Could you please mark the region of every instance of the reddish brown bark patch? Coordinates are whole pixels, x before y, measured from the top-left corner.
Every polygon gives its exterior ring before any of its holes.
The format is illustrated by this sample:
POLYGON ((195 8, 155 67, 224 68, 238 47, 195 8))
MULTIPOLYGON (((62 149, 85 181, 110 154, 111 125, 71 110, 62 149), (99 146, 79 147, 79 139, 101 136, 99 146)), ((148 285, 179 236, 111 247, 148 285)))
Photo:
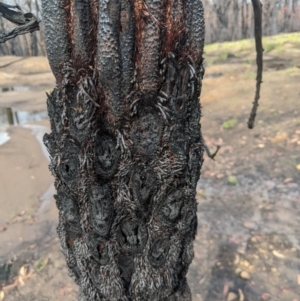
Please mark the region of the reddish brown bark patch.
POLYGON ((75 44, 74 33, 74 1, 72 0, 66 0, 65 3, 66 3, 65 7, 67 26, 68 33, 72 48, 73 48, 74 44, 75 44))
POLYGON ((98 24, 99 14, 99 10, 98 1, 96 0, 91 0, 90 4, 91 18, 92 18, 91 27, 89 33, 89 46, 91 57, 90 64, 93 66, 95 62, 95 59, 97 51, 97 41, 96 43, 97 33, 98 24))
POLYGON ((149 12, 145 5, 144 0, 136 0, 138 1, 133 0, 134 13, 135 23, 135 62, 138 67, 141 63, 141 57, 142 41, 144 33, 145 24, 145 20, 143 20, 149 16, 149 12))
POLYGON ((173 0, 165 0, 164 3, 165 20, 164 23, 165 31, 165 35, 161 42, 163 42, 162 49, 162 57, 167 56, 169 52, 173 52, 178 58, 180 60, 184 59, 191 51, 187 42, 188 40, 187 34, 186 22, 183 9, 184 3, 177 3, 177 7, 175 9, 173 0))

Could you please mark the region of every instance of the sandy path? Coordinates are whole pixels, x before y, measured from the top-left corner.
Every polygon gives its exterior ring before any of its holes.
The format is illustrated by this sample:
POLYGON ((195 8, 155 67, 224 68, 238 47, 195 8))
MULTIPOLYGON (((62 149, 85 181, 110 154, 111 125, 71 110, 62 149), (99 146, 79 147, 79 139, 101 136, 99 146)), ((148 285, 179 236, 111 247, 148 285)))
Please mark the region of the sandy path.
MULTIPOLYGON (((31 130, 18 126, 8 128, 11 139, 0 147, 0 221, 0 227, 4 227, 8 229, 1 234, 1 241, 0 254, 3 255, 16 246, 21 241, 31 241, 37 239, 41 234, 37 227, 33 226, 38 220, 36 216, 36 212, 41 205, 41 197, 49 187, 53 180, 47 168, 48 162, 40 147, 39 143, 31 130)), ((55 220, 55 214, 46 217, 51 220, 55 220)))
POLYGON ((48 160, 42 147, 40 141, 43 131, 49 127, 48 121, 21 126, 12 126, 7 129, 11 139, 0 147, 0 255, 0 272, 3 264, 13 262, 12 269, 8 281, 4 284, 5 300, 10 301, 22 300, 27 301, 62 300, 60 299, 76 300, 77 288, 72 279, 68 276, 63 256, 61 252, 56 232, 56 228, 58 220, 58 213, 53 196, 55 192, 53 185, 53 178, 48 169, 48 160), (23 287, 17 282, 15 277, 22 267, 29 267, 29 271, 33 274, 23 287))

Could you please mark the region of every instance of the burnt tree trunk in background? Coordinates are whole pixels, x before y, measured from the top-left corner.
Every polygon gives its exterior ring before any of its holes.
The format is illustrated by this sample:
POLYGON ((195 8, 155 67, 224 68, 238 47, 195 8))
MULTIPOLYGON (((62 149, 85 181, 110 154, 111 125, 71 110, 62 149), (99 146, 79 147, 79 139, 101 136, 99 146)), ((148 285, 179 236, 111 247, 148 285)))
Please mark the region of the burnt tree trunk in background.
POLYGON ((31 33, 31 42, 30 46, 31 50, 31 56, 38 56, 38 43, 37 36, 35 32, 31 33))
MULTIPOLYGON (((38 43, 37 34, 36 32, 32 32, 30 36, 31 36, 30 43, 30 55, 33 56, 38 56, 38 43)), ((29 11, 32 11, 32 5, 31 0, 27 0, 27 4, 29 11)), ((37 16, 38 15, 38 11, 36 11, 37 16)), ((26 43, 25 44, 26 46, 26 43)))
POLYGON ((79 286, 79 300, 149 300, 153 301, 174 300, 191 300, 191 294, 186 281, 186 274, 193 257, 193 242, 197 228, 195 191, 203 158, 203 147, 199 122, 201 113, 199 101, 203 71, 204 20, 202 2, 197 0, 42 0, 45 29, 46 47, 50 64, 56 79, 56 87, 48 97, 48 108, 52 132, 43 137, 51 157, 50 169, 54 176, 57 193, 55 197, 59 211, 58 233, 70 275, 79 286))

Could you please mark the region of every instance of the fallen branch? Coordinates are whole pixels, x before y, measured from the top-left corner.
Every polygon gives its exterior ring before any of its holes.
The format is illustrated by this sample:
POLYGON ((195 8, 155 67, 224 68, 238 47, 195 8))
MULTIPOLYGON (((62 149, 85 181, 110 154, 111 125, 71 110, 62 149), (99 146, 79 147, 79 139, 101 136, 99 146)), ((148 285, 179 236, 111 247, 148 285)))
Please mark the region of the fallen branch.
POLYGON ((251 113, 248 122, 248 128, 253 130, 254 126, 255 118, 257 114, 257 109, 259 105, 258 100, 259 102, 260 96, 260 89, 262 81, 263 61, 263 57, 262 34, 262 5, 260 1, 261 0, 252 0, 252 2, 254 13, 254 19, 255 29, 254 31, 255 35, 256 51, 257 55, 256 60, 257 66, 256 89, 255 96, 251 113))

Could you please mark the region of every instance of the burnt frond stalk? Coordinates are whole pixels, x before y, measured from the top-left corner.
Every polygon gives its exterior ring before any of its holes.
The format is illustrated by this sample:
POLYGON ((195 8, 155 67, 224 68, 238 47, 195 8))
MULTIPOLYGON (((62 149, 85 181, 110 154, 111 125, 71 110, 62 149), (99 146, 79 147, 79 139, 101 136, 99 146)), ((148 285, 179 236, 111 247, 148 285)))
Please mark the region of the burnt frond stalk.
POLYGON ((260 90, 262 81, 263 65, 263 56, 262 33, 262 5, 260 0, 251 0, 252 2, 253 9, 254 13, 254 32, 257 56, 256 57, 257 68, 256 87, 254 100, 251 112, 249 118, 248 123, 248 127, 249 129, 253 129, 255 120, 257 114, 257 110, 259 105, 260 94, 260 90))
POLYGON ((47 103, 52 132, 43 137, 51 157, 50 170, 55 178, 56 200, 59 211, 58 233, 70 275, 79 286, 79 300, 136 301, 148 300, 155 301, 191 300, 191 295, 186 279, 188 268, 193 258, 193 242, 197 228, 195 191, 203 159, 204 145, 200 125, 201 108, 199 103, 203 74, 204 19, 202 2, 197 0, 42 0, 47 52, 51 68, 56 79, 56 87, 48 97, 47 103))

